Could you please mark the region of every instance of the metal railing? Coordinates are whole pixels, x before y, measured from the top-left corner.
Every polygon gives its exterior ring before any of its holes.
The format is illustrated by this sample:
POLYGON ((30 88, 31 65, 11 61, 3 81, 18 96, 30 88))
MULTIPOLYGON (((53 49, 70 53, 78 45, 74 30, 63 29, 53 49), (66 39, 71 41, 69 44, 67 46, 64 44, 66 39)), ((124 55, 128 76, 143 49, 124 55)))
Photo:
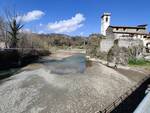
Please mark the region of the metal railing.
POLYGON ((133 113, 149 113, 150 111, 150 100, 149 102, 150 98, 150 92, 148 93, 147 94, 142 101, 138 106, 133 113))
POLYGON ((147 76, 140 81, 134 86, 128 90, 127 91, 127 92, 122 95, 118 98, 111 104, 107 107, 101 111, 95 112, 98 113, 110 113, 112 111, 123 101, 130 95, 139 87, 148 79, 150 78, 150 76, 147 76))

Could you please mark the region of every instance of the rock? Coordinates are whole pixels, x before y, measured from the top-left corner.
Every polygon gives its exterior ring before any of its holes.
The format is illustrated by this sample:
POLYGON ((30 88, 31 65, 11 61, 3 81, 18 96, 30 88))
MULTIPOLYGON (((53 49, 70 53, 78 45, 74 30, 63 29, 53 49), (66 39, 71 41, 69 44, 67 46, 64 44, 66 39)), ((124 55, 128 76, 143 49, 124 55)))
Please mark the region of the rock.
POLYGON ((110 49, 109 53, 108 51, 107 61, 110 62, 117 64, 127 65, 128 61, 128 60, 130 56, 128 49, 123 47, 120 48, 119 46, 115 45, 110 49))
POLYGON ((127 65, 130 58, 133 59, 131 58, 135 59, 138 55, 139 58, 142 58, 142 55, 140 55, 142 52, 142 48, 139 46, 134 46, 126 48, 124 47, 119 47, 117 41, 116 42, 115 41, 113 46, 109 51, 107 57, 107 61, 115 64, 127 65))
POLYGON ((144 58, 143 54, 141 53, 135 58, 139 60, 144 58))
POLYGON ((150 56, 147 56, 143 58, 146 59, 144 60, 150 61, 150 56))

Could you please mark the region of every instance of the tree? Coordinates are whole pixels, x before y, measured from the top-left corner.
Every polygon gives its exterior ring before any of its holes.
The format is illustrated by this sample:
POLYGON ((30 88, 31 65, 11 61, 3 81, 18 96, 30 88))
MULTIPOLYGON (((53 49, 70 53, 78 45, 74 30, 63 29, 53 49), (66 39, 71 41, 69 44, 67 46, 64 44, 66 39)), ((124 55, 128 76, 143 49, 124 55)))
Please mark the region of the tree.
POLYGON ((2 17, 0 17, 0 37, 2 41, 5 34, 4 31, 5 26, 4 25, 4 21, 2 17))
POLYGON ((19 41, 17 42, 17 46, 20 48, 32 48, 31 34, 30 33, 22 32, 17 36, 19 37, 19 41))
POLYGON ((8 37, 10 42, 9 46, 11 47, 9 48, 17 48, 18 43, 19 39, 19 36, 18 36, 20 32, 24 25, 23 25, 21 21, 23 19, 17 17, 22 17, 20 15, 18 16, 15 10, 14 11, 14 12, 11 11, 6 9, 5 12, 6 17, 7 21, 7 23, 8 29, 7 27, 8 37))
POLYGON ((5 44, 6 49, 8 46, 7 32, 7 26, 5 21, 3 17, 0 16, 0 40, 4 42, 5 44))
POLYGON ((10 28, 10 31, 7 32, 9 33, 11 42, 10 43, 10 47, 15 48, 17 47, 18 40, 19 40, 18 36, 19 32, 23 27, 23 26, 19 21, 18 23, 16 18, 13 18, 8 24, 10 28))

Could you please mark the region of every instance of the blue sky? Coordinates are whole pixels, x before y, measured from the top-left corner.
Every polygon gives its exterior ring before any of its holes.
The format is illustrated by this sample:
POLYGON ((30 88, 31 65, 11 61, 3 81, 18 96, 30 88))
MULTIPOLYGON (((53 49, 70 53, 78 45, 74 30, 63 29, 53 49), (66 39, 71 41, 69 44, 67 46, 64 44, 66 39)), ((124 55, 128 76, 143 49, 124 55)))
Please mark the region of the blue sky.
POLYGON ((111 24, 114 25, 134 25, 132 26, 139 24, 149 24, 150 26, 150 5, 149 7, 150 1, 148 0, 0 0, 0 10, 2 11, 6 7, 11 7, 15 6, 16 10, 22 15, 20 17, 24 18, 24 22, 25 26, 24 29, 29 30, 40 33, 50 33, 54 32, 59 33, 63 33, 71 35, 88 35, 92 33, 100 33, 100 17, 103 13, 104 12, 108 12, 112 13, 111 24))

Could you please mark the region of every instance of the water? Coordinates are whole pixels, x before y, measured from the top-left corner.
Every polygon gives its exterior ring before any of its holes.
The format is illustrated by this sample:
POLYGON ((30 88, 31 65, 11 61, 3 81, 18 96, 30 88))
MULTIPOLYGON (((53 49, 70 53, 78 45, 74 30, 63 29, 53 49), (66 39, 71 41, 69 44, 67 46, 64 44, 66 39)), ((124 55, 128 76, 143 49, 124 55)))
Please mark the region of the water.
POLYGON ((60 75, 74 73, 83 73, 85 71, 86 67, 86 59, 84 54, 77 54, 70 57, 66 58, 65 58, 61 60, 46 60, 41 62, 46 65, 47 69, 51 70, 51 73, 60 74, 60 75))
POLYGON ((19 72, 12 77, 1 82, 0 83, 0 113, 16 113, 16 110, 18 113, 27 112, 36 113, 41 112, 45 113, 49 112, 54 113, 84 113, 89 111, 89 113, 95 112, 98 110, 103 109, 103 107, 108 105, 112 101, 112 97, 114 99, 116 95, 121 95, 129 86, 132 82, 127 78, 107 67, 103 66, 99 64, 95 64, 91 70, 84 73, 86 66, 86 59, 84 54, 79 54, 60 60, 54 60, 49 57, 45 58, 36 62, 39 69, 34 69, 31 64, 25 69, 21 71, 16 71, 19 72), (76 74, 69 74, 74 73, 76 74), (82 73, 84 74, 77 74, 82 73), (106 102, 105 100, 106 97, 106 102))
POLYGON ((19 68, 11 68, 13 69, 4 70, 0 70, 0 80, 3 79, 7 78, 13 75, 14 74, 16 74, 19 70, 19 68))
MULTIPOLYGON (((84 54, 78 54, 71 56, 72 57, 65 58, 61 60, 47 59, 43 59, 36 62, 37 63, 41 63, 45 65, 46 69, 46 70, 50 70, 50 72, 55 74, 62 75, 73 73, 84 73, 84 72, 86 68, 86 59, 84 54)), ((4 79, 9 77, 13 75, 21 69, 18 68, 13 68, 11 69, 0 71, 0 79, 4 79)))

